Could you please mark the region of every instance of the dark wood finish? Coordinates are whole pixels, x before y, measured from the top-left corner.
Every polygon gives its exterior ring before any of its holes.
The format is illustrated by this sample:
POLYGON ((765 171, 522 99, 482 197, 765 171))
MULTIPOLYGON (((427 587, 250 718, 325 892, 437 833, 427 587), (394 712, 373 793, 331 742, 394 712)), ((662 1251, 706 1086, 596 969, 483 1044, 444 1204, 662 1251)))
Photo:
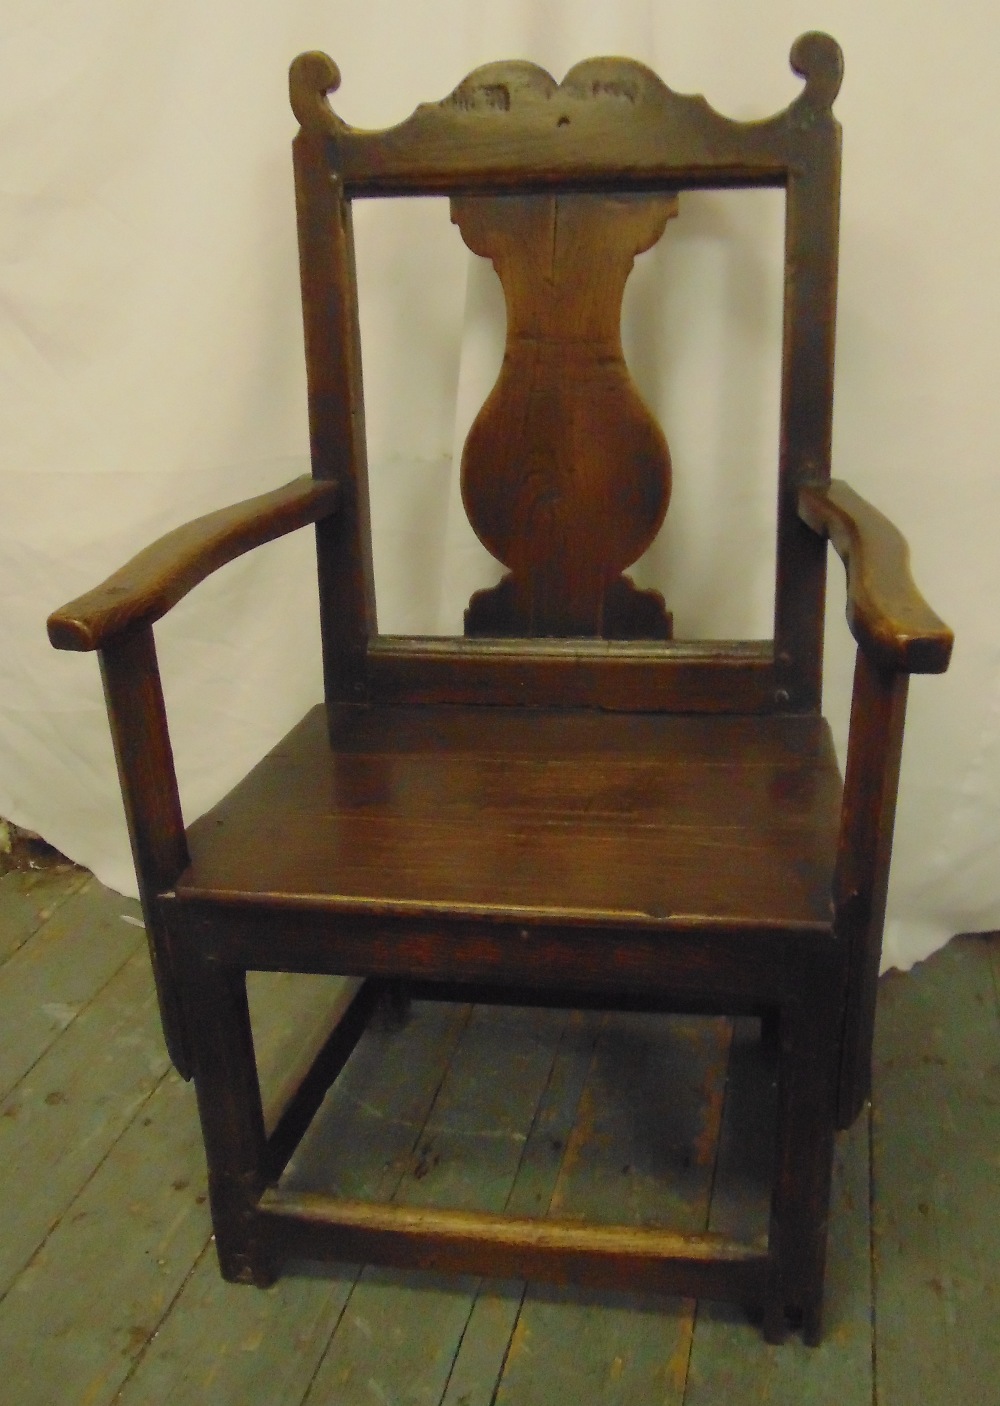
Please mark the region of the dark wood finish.
MULTIPOLYGON (((369 639, 377 632, 360 343, 352 215, 340 178, 329 170, 324 133, 305 121, 293 144, 312 465, 315 478, 337 482, 341 494, 339 514, 317 526, 317 552, 325 690, 328 702, 361 700, 366 694, 364 658, 369 639)), ((294 65, 291 78, 292 103, 298 113, 302 103, 294 65)))
POLYGON ((474 703, 486 697, 494 704, 540 707, 594 707, 624 712, 757 713, 789 710, 787 699, 776 697, 773 649, 770 642, 671 642, 664 644, 642 641, 463 639, 381 636, 370 643, 366 660, 372 701, 388 703, 474 703))
POLYGON ((677 207, 676 197, 546 196, 452 199, 452 216, 470 250, 493 261, 507 299, 507 344, 499 379, 468 433, 462 458, 462 498, 472 527, 488 550, 511 571, 497 587, 476 594, 465 617, 467 635, 670 637, 670 625, 661 597, 632 591, 638 610, 629 611, 629 594, 620 574, 648 548, 662 523, 670 494, 670 459, 663 433, 639 396, 624 361, 620 333, 621 300, 636 255, 655 245, 677 207), (609 594, 620 602, 618 612, 608 608, 609 594))
POLYGON ((794 997, 780 1008, 780 1044, 776 1165, 769 1233, 769 1282, 765 1302, 765 1334, 770 1342, 781 1342, 786 1325, 785 1311, 790 1304, 800 1315, 805 1342, 814 1346, 820 1341, 828 1207, 832 1169, 834 1126, 831 1111, 835 1092, 839 1029, 842 1007, 844 973, 842 963, 830 964, 825 972, 818 965, 803 979, 794 997))
POLYGON ((75 650, 98 650, 113 742, 167 1046, 176 1068, 186 1078, 191 1078, 191 1059, 177 987, 176 960, 156 899, 170 888, 189 860, 152 625, 210 573, 249 550, 334 512, 339 492, 337 484, 302 478, 271 492, 196 519, 159 539, 92 591, 54 612, 47 624, 54 647, 75 650))
POLYGON ((694 917, 600 925, 581 911, 557 914, 475 911, 415 914, 400 907, 381 913, 374 905, 338 904, 335 900, 231 898, 226 902, 194 892, 164 896, 163 905, 171 924, 190 923, 190 935, 182 941, 200 944, 215 960, 223 953, 248 969, 376 975, 387 978, 458 982, 476 989, 487 982, 504 991, 522 985, 602 994, 606 1007, 630 1009, 635 994, 660 990, 662 1008, 707 1012, 760 1010, 795 998, 797 987, 816 965, 831 966, 834 980, 843 948, 827 924, 708 922, 694 917))
MULTIPOLYGON (((825 591, 825 555, 796 518, 797 490, 803 483, 829 481, 832 431, 840 172, 840 128, 828 108, 803 116, 800 137, 809 134, 809 150, 790 166, 786 185, 784 327, 782 352, 775 603, 775 659, 780 672, 779 692, 792 707, 821 707, 822 650, 825 591)), ((808 75, 806 99, 814 80, 830 104, 839 89, 841 70, 839 50, 830 55, 821 36, 804 36, 792 49, 792 66, 808 75), (821 68, 822 79, 814 79, 813 63, 821 68)))
POLYGON ((909 674, 943 672, 950 662, 954 635, 920 595, 910 575, 908 545, 893 524, 843 482, 803 488, 799 500, 799 516, 818 534, 829 537, 844 562, 847 574, 847 621, 858 644, 842 820, 834 891, 838 929, 849 946, 849 976, 838 1099, 838 1126, 849 1127, 869 1096, 877 978, 879 973, 909 674))
POLYGON ((255 1208, 271 1167, 247 999, 245 970, 201 959, 189 950, 181 967, 180 986, 188 1012, 194 1052, 194 1075, 207 1161, 209 1197, 220 1265, 226 1279, 266 1287, 274 1280, 274 1272, 261 1241, 255 1208))
POLYGON ((626 59, 587 60, 559 83, 530 63, 491 64, 390 131, 355 132, 332 113, 325 96, 340 76, 325 55, 302 55, 291 74, 308 387, 315 486, 297 484, 174 533, 97 592, 52 617, 52 642, 66 648, 102 647, 109 708, 170 1048, 182 1071, 194 1068, 220 1263, 225 1277, 265 1285, 290 1254, 367 1258, 414 1267, 526 1275, 761 1300, 766 1336, 778 1342, 794 1317, 810 1343, 819 1340, 834 1126, 853 1117, 865 1097, 908 672, 946 668, 952 638, 914 590, 899 534, 829 474, 840 134, 831 111, 842 67, 835 42, 815 33, 796 41, 791 60, 806 86, 786 110, 763 122, 735 123, 626 59), (650 1230, 304 1199, 276 1181, 329 1084, 343 1068, 382 991, 434 997, 758 1016, 778 1063, 775 1165, 766 1245, 650 1230), (655 535, 670 496, 667 445, 627 379, 617 323, 632 259, 658 237, 685 187, 783 186, 787 213, 774 640, 674 643, 664 601, 620 575, 655 535), (474 527, 511 574, 471 602, 463 641, 379 637, 373 589, 351 200, 366 194, 447 194, 466 242, 497 264, 508 301, 508 345, 501 377, 468 438, 462 487, 474 527), (214 811, 183 830, 150 624, 222 560, 303 523, 316 521, 326 698, 214 811), (250 970, 325 973, 360 978, 330 1016, 334 1026, 308 1070, 294 1070, 270 1134, 264 1121, 244 984, 250 970), (860 644, 844 795, 825 722, 819 716, 827 536, 848 565, 849 620, 860 644))
POLYGON ((146 548, 98 587, 54 612, 48 620, 49 639, 56 648, 86 651, 97 649, 133 626, 152 625, 208 575, 249 550, 330 515, 336 508, 339 493, 337 483, 318 483, 306 476, 278 489, 202 517, 177 528, 146 548))
POLYGON ((909 679, 908 674, 882 668, 860 647, 856 661, 845 787, 834 889, 838 930, 848 944, 848 985, 838 1097, 838 1125, 845 1128, 854 1121, 870 1093, 876 998, 909 679))
POLYGON ((191 1054, 177 983, 177 961, 171 936, 165 927, 158 903, 159 894, 171 889, 188 862, 188 852, 152 628, 148 623, 133 627, 107 640, 99 655, 114 748, 166 1043, 173 1063, 184 1078, 191 1078, 191 1054))
POLYGON ((693 717, 450 707, 343 709, 328 732, 325 710, 317 708, 229 796, 190 828, 191 865, 176 883, 178 897, 214 897, 220 902, 293 896, 348 912, 471 914, 522 914, 524 921, 688 925, 829 928, 833 846, 839 817, 840 783, 826 724, 815 716, 693 717))
POLYGON ((778 186, 786 189, 786 256, 775 624, 775 653, 782 707, 819 708, 826 554, 797 518, 797 493, 802 484, 829 479, 841 131, 830 110, 841 82, 842 56, 830 37, 814 33, 801 36, 791 50, 791 66, 807 80, 802 92, 785 111, 765 121, 742 124, 719 115, 701 97, 676 94, 645 66, 623 59, 592 59, 576 66, 559 85, 542 68, 526 63, 490 64, 468 76, 444 102, 422 106, 401 125, 383 132, 354 131, 334 114, 324 95, 340 86, 340 72, 325 54, 303 54, 292 67, 293 106, 305 132, 326 137, 329 166, 349 196, 404 193, 493 194, 557 188, 634 192, 720 186, 778 186))
POLYGON ((708 186, 781 185, 828 140, 834 125, 829 111, 842 81, 842 55, 831 37, 812 32, 798 38, 791 50, 791 67, 807 80, 803 91, 786 110, 765 121, 742 123, 716 113, 702 96, 677 94, 644 64, 621 58, 594 58, 576 65, 561 82, 531 62, 495 62, 474 70, 444 101, 422 105, 405 122, 384 131, 353 130, 334 113, 324 96, 340 87, 340 72, 329 56, 315 51, 298 56, 291 68, 292 106, 303 130, 328 138, 330 160, 342 174, 347 196, 540 190, 553 188, 602 189, 708 186))
POLYGON ((816 533, 828 537, 843 560, 847 571, 847 618, 852 633, 875 667, 912 673, 938 673, 947 670, 953 645, 953 633, 928 605, 915 586, 910 573, 908 544, 891 522, 844 483, 837 481, 825 486, 807 486, 799 494, 799 515, 816 533))

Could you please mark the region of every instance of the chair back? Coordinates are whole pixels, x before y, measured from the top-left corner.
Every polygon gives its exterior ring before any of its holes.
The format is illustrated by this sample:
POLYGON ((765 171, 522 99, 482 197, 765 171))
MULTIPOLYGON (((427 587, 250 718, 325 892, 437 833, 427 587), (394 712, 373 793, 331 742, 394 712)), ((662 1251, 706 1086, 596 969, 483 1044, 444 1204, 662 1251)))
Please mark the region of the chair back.
POLYGON ((820 700, 826 544, 797 518, 799 489, 829 480, 839 187, 839 127, 831 111, 843 68, 839 47, 827 36, 809 33, 795 42, 790 60, 806 85, 787 109, 768 120, 742 123, 720 116, 701 97, 676 94, 644 65, 624 59, 595 59, 576 65, 559 85, 545 70, 525 62, 490 64, 471 73, 443 102, 423 105, 404 123, 381 132, 353 130, 334 115, 326 95, 340 84, 336 66, 323 54, 303 54, 292 67, 292 103, 301 126, 295 149, 313 468, 317 477, 340 480, 345 507, 319 531, 324 651, 328 701, 460 701, 715 712, 816 711, 820 700), (652 543, 668 509, 671 475, 667 440, 631 381, 620 343, 621 300, 635 256, 657 243, 684 190, 758 186, 785 189, 786 223, 774 630, 772 641, 673 642, 671 617, 659 592, 637 589, 625 572, 652 543), (358 197, 445 194, 466 245, 494 262, 508 305, 506 350, 499 378, 468 434, 462 461, 462 495, 472 528, 508 572, 497 585, 472 596, 462 641, 380 636, 376 631, 351 204, 358 197))

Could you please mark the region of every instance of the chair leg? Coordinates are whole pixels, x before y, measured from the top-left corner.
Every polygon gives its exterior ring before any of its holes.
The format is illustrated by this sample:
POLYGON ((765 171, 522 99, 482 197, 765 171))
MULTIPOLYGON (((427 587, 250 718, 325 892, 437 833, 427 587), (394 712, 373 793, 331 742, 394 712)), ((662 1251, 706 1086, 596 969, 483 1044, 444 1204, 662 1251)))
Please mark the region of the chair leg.
POLYGON ((387 1016, 392 1026, 402 1029, 406 1025, 410 1017, 412 1001, 409 988, 406 982, 398 980, 386 980, 383 987, 384 995, 384 1004, 387 1016))
POLYGON ((800 1318, 806 1343, 817 1346, 820 1336, 835 1122, 836 1030, 835 1009, 830 1002, 802 1003, 782 1009, 776 1169, 770 1223, 771 1264, 765 1302, 764 1333, 768 1342, 782 1342, 790 1315, 800 1318))
POLYGON ((277 1276, 258 1240, 256 1205, 265 1183, 266 1135, 247 999, 246 973, 191 954, 185 964, 185 994, 192 1035, 194 1078, 208 1166, 210 1204, 220 1269, 225 1280, 267 1287, 277 1276))
POLYGON ((761 1018, 761 1046, 765 1053, 772 1056, 778 1053, 780 1046, 780 1031, 781 1027, 780 1012, 777 1008, 769 1008, 761 1018))

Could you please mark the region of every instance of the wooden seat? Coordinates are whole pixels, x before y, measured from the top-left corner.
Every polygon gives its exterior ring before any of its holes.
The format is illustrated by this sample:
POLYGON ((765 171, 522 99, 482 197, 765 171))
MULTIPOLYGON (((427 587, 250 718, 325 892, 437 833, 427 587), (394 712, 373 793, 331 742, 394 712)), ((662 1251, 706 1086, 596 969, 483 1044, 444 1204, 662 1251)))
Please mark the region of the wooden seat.
POLYGON ((187 525, 145 550, 105 584, 50 617, 56 647, 99 650, 167 1042, 177 1067, 197 1084, 219 1261, 226 1278, 266 1285, 292 1255, 730 1297, 763 1306, 765 1333, 778 1342, 791 1315, 818 1341, 834 1129, 852 1122, 868 1095, 872 1030, 908 675, 947 668, 952 636, 912 586, 904 541, 882 515, 829 475, 840 133, 831 111, 842 73, 838 46, 816 33, 796 41, 791 62, 806 84, 789 108, 764 122, 733 123, 629 60, 590 59, 559 83, 530 63, 491 64, 387 132, 354 132, 328 106, 340 75, 323 54, 301 55, 291 72, 313 476, 187 525), (361 1203, 293 1190, 281 1177, 290 1155, 383 996, 758 1015, 779 1056, 774 1178, 766 1242, 634 1226, 361 1203), (633 387, 619 339, 620 301, 632 263, 682 210, 687 189, 771 185, 785 190, 787 219, 774 637, 765 641, 679 641, 668 603, 624 574, 655 538, 669 506, 672 466, 665 436, 633 387), (470 600, 463 639, 387 637, 376 628, 350 206, 356 198, 444 194, 465 244, 494 263, 507 297, 507 345, 500 377, 470 431, 462 459, 462 497, 474 529, 507 573, 470 600), (264 541, 316 524, 326 698, 227 798, 185 830, 174 775, 152 625, 210 571, 264 541), (265 1127, 246 998, 247 970, 332 973, 354 978, 331 1016, 331 1034, 271 1128, 265 1127), (820 703, 826 538, 848 567, 848 620, 859 646, 844 786, 820 703))
POLYGON ((323 907, 351 918, 378 911, 522 915, 535 921, 578 921, 607 927, 638 922, 663 935, 695 927, 798 930, 806 940, 831 936, 832 861, 840 812, 840 780, 826 722, 815 716, 774 715, 763 719, 465 707, 377 707, 336 711, 328 733, 326 711, 318 706, 230 795, 189 829, 190 864, 175 884, 177 900, 207 903, 323 907))

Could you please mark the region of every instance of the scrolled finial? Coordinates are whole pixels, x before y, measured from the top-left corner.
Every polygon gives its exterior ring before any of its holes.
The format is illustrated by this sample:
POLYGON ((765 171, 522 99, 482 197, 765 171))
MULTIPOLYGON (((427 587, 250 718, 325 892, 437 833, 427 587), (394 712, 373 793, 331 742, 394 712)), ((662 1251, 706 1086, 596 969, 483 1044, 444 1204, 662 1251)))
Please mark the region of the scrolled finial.
POLYGON ((830 107, 838 94, 842 82, 844 62, 841 48, 832 37, 819 31, 810 31, 798 37, 793 44, 790 53, 790 63, 793 70, 807 82, 802 96, 815 105, 830 107))
POLYGON ((308 51, 297 56, 291 64, 289 76, 290 101, 294 114, 304 129, 328 131, 336 124, 336 119, 326 100, 326 95, 338 89, 342 80, 339 68, 329 56, 321 51, 308 51))

